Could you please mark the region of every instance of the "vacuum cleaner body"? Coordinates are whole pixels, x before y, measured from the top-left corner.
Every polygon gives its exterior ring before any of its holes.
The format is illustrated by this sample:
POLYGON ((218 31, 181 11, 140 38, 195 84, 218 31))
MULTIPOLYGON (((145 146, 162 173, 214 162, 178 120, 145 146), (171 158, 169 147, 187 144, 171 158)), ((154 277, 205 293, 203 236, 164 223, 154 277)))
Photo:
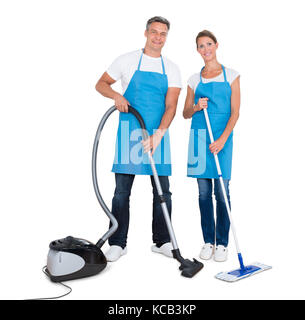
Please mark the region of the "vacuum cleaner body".
POLYGON ((94 244, 86 240, 69 236, 68 237, 50 242, 49 247, 50 249, 48 254, 46 271, 53 282, 58 282, 82 278, 94 275, 99 273, 106 267, 107 263, 106 259, 101 249, 94 244))

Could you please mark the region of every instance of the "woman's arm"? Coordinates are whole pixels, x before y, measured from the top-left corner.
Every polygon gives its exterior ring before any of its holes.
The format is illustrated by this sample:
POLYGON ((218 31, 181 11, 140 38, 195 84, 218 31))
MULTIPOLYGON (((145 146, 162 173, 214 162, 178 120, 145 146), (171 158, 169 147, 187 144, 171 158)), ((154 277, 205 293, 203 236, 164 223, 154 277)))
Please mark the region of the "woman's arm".
POLYGON ((194 113, 193 107, 194 103, 194 92, 188 85, 187 90, 187 94, 185 102, 184 110, 183 111, 183 117, 186 119, 191 118, 194 113))
POLYGON ((186 119, 191 118, 195 112, 199 111, 205 108, 207 108, 207 102, 208 98, 200 98, 198 101, 197 105, 194 106, 194 92, 188 85, 187 90, 187 95, 186 97, 185 104, 183 112, 183 117, 186 119))
POLYGON ((224 131, 220 137, 214 143, 210 144, 209 148, 212 153, 216 153, 217 154, 223 147, 234 128, 237 121, 239 117, 240 103, 240 77, 238 76, 233 82, 231 85, 232 94, 231 95, 231 115, 224 131))

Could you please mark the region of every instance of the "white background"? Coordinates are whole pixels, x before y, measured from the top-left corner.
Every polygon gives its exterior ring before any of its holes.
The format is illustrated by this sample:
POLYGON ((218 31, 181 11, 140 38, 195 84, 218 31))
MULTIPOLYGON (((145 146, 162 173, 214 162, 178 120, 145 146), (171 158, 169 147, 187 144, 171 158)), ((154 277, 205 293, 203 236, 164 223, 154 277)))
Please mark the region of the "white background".
MULTIPOLYGON (((304 139, 304 19, 300 1, 153 1, 15 1, 1 1, 0 12, 1 45, 0 74, 0 137, 1 155, 0 178, 1 212, 0 235, 0 299, 23 299, 59 295, 66 290, 50 282, 40 270, 46 263, 49 241, 71 235, 96 242, 108 229, 108 221, 95 198, 91 178, 91 152, 96 129, 101 117, 113 103, 95 91, 95 84, 101 75, 118 55, 143 47, 145 43, 144 33, 146 21, 154 15, 162 15, 171 21, 171 28, 163 54, 180 66, 184 87, 180 97, 176 116, 170 129, 172 146, 173 174, 170 180, 173 204, 173 224, 182 255, 188 258, 198 257, 203 241, 201 232, 196 181, 186 177, 187 146, 190 123, 182 118, 187 78, 202 67, 203 61, 196 51, 195 38, 198 32, 206 28, 214 32, 219 42, 218 61, 240 72, 242 99, 240 118, 235 129, 233 164, 231 188, 232 211, 246 265, 255 261, 271 265, 273 269, 233 284, 224 283, 213 277, 219 271, 229 271, 238 267, 232 235, 229 247, 229 258, 226 263, 206 262, 203 270, 192 279, 181 278, 176 261, 151 252, 151 216, 152 198, 150 182, 147 177, 136 177, 131 198, 131 218, 128 242, 128 254, 95 277, 70 282, 74 292, 65 299, 305 299, 304 288, 304 157, 303 153, 304 139)), ((102 192, 109 207, 114 189, 114 177, 110 170, 113 158, 118 113, 110 119, 105 128, 99 156, 99 177, 102 192)))

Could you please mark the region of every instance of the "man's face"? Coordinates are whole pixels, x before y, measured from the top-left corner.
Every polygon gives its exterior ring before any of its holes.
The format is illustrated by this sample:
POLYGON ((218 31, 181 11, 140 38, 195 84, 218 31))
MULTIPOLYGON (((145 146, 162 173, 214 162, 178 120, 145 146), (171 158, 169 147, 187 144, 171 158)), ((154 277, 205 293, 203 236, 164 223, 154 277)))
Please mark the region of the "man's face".
POLYGON ((147 37, 147 41, 146 45, 150 47, 151 49, 156 50, 161 50, 165 43, 167 36, 168 30, 166 24, 161 23, 157 22, 153 22, 150 26, 149 28, 150 29, 145 31, 145 36, 147 37))

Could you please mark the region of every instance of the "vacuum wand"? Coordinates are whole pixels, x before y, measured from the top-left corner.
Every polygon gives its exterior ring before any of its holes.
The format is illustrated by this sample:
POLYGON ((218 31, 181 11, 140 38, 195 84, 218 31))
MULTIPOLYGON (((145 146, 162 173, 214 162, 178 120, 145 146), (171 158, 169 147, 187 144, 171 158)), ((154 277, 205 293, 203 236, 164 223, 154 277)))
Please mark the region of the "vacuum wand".
MULTIPOLYGON (((172 253, 174 258, 179 261, 181 265, 179 268, 182 272, 182 276, 191 278, 203 268, 203 264, 195 259, 192 261, 183 258, 180 253, 177 242, 168 211, 159 179, 155 165, 155 163, 151 153, 149 150, 148 155, 153 174, 154 179, 157 189, 158 194, 159 196, 164 217, 173 247, 172 253)), ((130 106, 129 106, 127 110, 136 117, 140 124, 142 130, 143 140, 147 140, 149 136, 146 129, 145 124, 143 119, 137 110, 130 106)))

